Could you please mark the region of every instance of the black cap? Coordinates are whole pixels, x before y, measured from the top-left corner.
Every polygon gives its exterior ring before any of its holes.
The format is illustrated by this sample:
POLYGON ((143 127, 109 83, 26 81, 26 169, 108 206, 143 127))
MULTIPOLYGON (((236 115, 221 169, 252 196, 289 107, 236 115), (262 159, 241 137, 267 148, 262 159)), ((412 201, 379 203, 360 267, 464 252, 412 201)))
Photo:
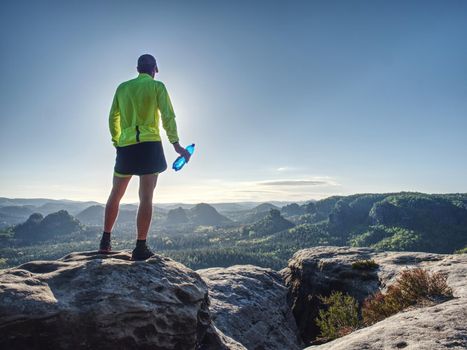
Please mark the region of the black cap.
POLYGON ((146 71, 151 70, 155 67, 157 66, 156 60, 152 55, 148 54, 142 54, 138 59, 137 66, 138 70, 142 71, 146 71))

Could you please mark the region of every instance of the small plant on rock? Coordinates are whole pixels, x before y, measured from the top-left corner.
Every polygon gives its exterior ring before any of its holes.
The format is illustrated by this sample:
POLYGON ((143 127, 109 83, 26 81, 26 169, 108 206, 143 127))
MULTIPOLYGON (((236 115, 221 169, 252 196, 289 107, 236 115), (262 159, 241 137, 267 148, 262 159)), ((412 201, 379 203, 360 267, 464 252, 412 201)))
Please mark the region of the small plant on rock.
POLYGON ((403 270, 394 284, 389 286, 385 294, 378 292, 366 299, 363 304, 362 311, 363 321, 365 325, 370 325, 399 312, 408 307, 414 305, 429 302, 433 302, 452 297, 452 289, 447 285, 445 276, 439 273, 432 273, 420 268, 403 270))
POLYGON ((320 337, 326 340, 332 340, 350 333, 359 328, 360 324, 358 316, 358 304, 356 300, 349 295, 345 295, 341 292, 337 291, 327 297, 319 296, 319 298, 323 304, 327 305, 327 309, 321 309, 317 318, 316 319, 316 323, 321 329, 320 337))

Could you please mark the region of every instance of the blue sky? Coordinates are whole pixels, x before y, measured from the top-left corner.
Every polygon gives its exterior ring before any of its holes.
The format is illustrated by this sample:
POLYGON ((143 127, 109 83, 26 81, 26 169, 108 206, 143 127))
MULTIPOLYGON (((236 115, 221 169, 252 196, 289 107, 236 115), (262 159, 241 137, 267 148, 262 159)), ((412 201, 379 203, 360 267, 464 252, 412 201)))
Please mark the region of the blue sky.
MULTIPOLYGON (((39 197, 105 201, 110 189, 115 155, 108 129, 108 112, 117 85, 136 76, 136 61, 140 54, 152 53, 158 61, 160 73, 155 77, 166 84, 174 106, 182 145, 196 143, 196 153, 185 169, 176 173, 170 168, 159 177, 154 202, 195 202, 297 200, 317 199, 336 194, 400 191, 445 192, 467 192, 467 40, 467 2, 463 1, 195 1, 58 1, 2 2, 0 10, 1 46, 0 144, 1 150, 0 197, 39 197)), ((138 180, 135 176, 123 201, 136 202, 138 180)), ((177 157, 163 132, 165 154, 169 165, 177 157)))

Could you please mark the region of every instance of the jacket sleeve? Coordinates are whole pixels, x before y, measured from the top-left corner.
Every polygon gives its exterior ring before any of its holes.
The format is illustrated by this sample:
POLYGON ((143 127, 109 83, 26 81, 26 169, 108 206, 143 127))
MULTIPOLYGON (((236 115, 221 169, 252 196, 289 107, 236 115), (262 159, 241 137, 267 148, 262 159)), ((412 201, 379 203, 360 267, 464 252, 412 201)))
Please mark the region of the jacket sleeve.
POLYGON ((118 104, 117 95, 117 94, 118 89, 115 93, 109 115, 109 128, 113 145, 116 147, 118 144, 119 138, 121 133, 120 120, 120 112, 118 104))
POLYGON ((175 115, 171 101, 166 88, 164 84, 160 83, 157 90, 157 100, 162 121, 163 126, 165 130, 170 143, 175 143, 179 141, 176 122, 175 119, 175 115))

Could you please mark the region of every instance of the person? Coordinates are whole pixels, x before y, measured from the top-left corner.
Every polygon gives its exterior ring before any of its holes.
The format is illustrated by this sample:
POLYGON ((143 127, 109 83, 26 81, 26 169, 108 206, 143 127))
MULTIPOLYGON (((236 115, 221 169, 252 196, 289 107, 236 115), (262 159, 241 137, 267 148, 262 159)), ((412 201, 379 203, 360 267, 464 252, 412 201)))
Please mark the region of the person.
POLYGON ((113 178, 113 185, 105 207, 104 228, 99 247, 99 253, 111 253, 111 233, 118 214, 120 202, 133 175, 139 175, 139 203, 136 226, 137 232, 136 246, 132 252, 132 260, 144 260, 154 255, 146 242, 152 218, 153 204, 153 195, 157 182, 158 176, 167 169, 167 165, 159 131, 159 118, 168 138, 177 153, 189 161, 191 155, 185 148, 180 145, 174 111, 170 98, 164 83, 154 79, 155 73, 159 72, 155 58, 149 54, 139 56, 137 63, 138 77, 121 83, 116 89, 109 115, 109 127, 113 144, 116 148, 116 157, 113 178))

